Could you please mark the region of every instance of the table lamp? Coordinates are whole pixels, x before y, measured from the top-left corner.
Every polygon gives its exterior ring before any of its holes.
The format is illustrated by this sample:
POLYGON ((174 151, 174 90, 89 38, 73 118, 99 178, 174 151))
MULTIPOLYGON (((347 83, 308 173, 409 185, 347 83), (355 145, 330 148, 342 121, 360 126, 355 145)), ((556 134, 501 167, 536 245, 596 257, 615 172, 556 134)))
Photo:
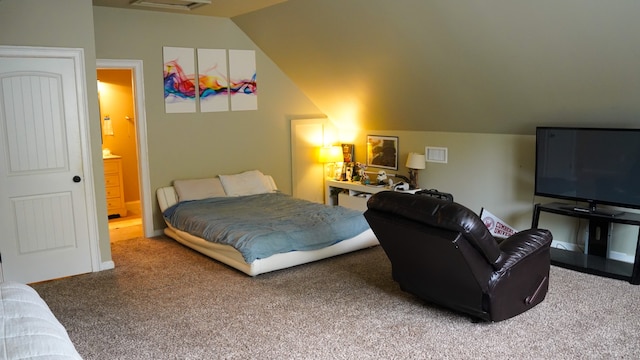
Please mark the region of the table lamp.
POLYGON ((419 154, 411 152, 408 156, 406 164, 406 167, 409 168, 409 181, 410 189, 417 189, 417 181, 418 175, 417 170, 421 169, 425 169, 425 164, 426 160, 424 154, 419 154))

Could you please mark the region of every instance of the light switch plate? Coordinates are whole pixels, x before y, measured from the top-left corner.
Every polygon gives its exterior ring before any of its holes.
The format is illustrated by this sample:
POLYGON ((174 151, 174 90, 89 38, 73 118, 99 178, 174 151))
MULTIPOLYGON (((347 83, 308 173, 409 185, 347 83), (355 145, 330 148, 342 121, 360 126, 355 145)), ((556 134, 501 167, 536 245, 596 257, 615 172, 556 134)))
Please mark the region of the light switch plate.
POLYGON ((426 162, 447 163, 448 161, 448 148, 442 147, 435 147, 425 146, 426 162))

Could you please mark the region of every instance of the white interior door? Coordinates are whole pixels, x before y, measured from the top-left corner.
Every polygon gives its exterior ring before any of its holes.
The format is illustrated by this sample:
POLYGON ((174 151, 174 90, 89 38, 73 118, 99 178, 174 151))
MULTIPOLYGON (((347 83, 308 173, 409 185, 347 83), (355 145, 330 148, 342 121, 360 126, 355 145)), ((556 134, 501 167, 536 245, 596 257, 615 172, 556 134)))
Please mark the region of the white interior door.
POLYGON ((324 183, 323 164, 319 163, 318 158, 319 148, 323 146, 324 130, 326 119, 297 119, 291 121, 291 143, 292 165, 292 196, 303 199, 319 203, 324 203, 324 183))
POLYGON ((87 185, 83 166, 82 136, 80 123, 85 105, 80 101, 77 77, 85 78, 78 68, 77 58, 54 57, 6 56, 0 51, 0 153, 0 221, 2 232, 0 239, 3 279, 28 283, 84 273, 92 271, 91 243, 92 239, 89 230, 89 217, 96 215, 87 205, 87 185))

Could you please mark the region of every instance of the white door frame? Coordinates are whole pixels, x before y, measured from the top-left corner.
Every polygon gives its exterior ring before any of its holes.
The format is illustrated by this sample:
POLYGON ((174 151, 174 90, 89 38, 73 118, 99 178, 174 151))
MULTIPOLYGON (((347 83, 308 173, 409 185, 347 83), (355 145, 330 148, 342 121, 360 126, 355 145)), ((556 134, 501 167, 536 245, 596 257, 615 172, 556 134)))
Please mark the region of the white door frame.
POLYGON ((132 70, 134 86, 134 98, 135 112, 134 116, 136 128, 136 133, 138 164, 138 168, 140 183, 140 188, 142 215, 142 219, 145 237, 155 236, 153 226, 151 190, 149 170, 146 119, 144 87, 143 72, 143 60, 97 59, 96 64, 96 69, 127 69, 132 70))

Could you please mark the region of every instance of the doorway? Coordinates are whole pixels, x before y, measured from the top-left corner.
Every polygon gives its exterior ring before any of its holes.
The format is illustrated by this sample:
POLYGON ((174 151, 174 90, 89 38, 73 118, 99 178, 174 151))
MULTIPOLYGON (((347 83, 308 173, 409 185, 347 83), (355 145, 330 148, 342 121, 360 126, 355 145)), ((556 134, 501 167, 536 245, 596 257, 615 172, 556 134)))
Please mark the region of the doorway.
POLYGON ((142 228, 138 168, 133 87, 131 69, 97 69, 99 104, 102 134, 102 150, 104 166, 105 188, 109 221, 110 238, 111 242, 133 238, 142 236, 142 228))
POLYGON ((110 236, 111 242, 144 236, 149 237, 153 236, 150 188, 147 153, 146 122, 142 73, 142 61, 130 60, 98 60, 97 64, 103 156, 105 163, 105 176, 110 236))

